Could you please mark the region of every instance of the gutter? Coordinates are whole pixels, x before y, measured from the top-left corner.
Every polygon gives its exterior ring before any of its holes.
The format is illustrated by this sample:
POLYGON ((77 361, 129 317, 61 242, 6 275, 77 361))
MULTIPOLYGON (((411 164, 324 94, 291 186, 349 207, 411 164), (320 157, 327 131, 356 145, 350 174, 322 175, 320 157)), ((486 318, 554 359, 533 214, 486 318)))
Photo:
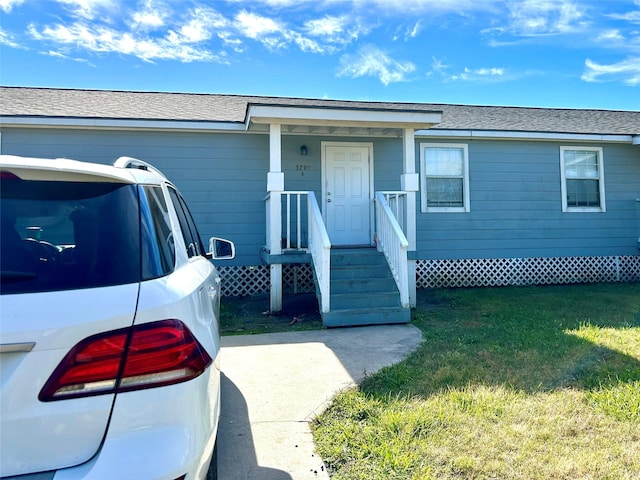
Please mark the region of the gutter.
POLYGON ((501 140, 524 140, 547 141, 569 141, 592 142, 623 143, 632 144, 636 145, 640 144, 640 135, 606 134, 591 134, 540 132, 512 131, 474 130, 432 129, 427 130, 419 130, 415 132, 415 137, 434 138, 484 139, 501 140))
POLYGON ((143 120, 87 118, 67 117, 40 117, 18 116, 0 116, 0 127, 18 127, 57 128, 99 129, 122 130, 163 130, 186 131, 234 131, 245 132, 244 123, 200 121, 166 120, 143 120))

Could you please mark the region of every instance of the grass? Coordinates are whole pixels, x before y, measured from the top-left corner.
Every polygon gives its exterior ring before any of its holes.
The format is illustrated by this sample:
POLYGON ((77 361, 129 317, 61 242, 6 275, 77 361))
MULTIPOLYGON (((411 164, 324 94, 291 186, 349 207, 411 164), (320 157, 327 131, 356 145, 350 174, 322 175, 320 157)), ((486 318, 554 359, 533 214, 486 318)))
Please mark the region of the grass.
POLYGON ((329 408, 315 420, 312 426, 316 446, 334 479, 640 479, 640 284, 617 284, 441 290, 421 290, 412 322, 424 332, 425 341, 407 360, 368 377, 359 387, 340 393, 329 408))
POLYGON ((222 335, 244 335, 277 332, 309 330, 322 328, 322 323, 315 294, 305 294, 301 295, 285 295, 283 302, 283 310, 274 315, 269 312, 269 295, 258 295, 238 297, 226 297, 222 300, 220 310, 220 329, 222 335))

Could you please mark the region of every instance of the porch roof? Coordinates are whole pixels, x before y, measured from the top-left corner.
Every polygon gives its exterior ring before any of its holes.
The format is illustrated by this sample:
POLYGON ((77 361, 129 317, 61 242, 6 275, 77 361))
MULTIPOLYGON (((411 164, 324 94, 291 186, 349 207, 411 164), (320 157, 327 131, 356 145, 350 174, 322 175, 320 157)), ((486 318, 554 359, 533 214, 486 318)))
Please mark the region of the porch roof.
POLYGON ((245 122, 247 129, 267 131, 269 124, 279 124, 283 133, 313 134, 378 135, 401 134, 400 129, 408 128, 417 129, 428 129, 442 121, 442 111, 408 110, 377 110, 356 108, 318 106, 261 105, 249 104, 245 122))
POLYGON ((406 125, 424 129, 432 134, 454 132, 528 132, 560 134, 617 135, 634 137, 634 143, 640 134, 640 111, 625 111, 460 105, 425 103, 370 102, 209 94, 91 90, 19 87, 0 87, 0 120, 4 126, 26 124, 37 126, 75 126, 87 128, 173 128, 246 130, 247 126, 258 129, 269 119, 281 119, 292 134, 297 127, 309 131, 327 127, 322 123, 329 119, 337 128, 353 128, 356 121, 370 128, 381 128, 379 122, 394 128, 406 125), (437 122, 437 113, 441 113, 441 122, 437 122), (427 126, 417 126, 424 121, 427 126))

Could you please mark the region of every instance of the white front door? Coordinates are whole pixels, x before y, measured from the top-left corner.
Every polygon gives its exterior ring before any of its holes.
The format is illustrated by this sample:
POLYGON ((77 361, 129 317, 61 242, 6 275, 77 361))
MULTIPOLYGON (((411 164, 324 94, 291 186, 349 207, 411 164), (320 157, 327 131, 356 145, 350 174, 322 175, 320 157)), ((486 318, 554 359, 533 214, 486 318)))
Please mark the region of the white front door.
POLYGON ((324 178, 323 187, 323 211, 328 232, 331 243, 336 246, 355 245, 370 245, 372 241, 371 227, 372 183, 371 171, 372 146, 368 144, 344 143, 323 144, 323 172, 324 178))

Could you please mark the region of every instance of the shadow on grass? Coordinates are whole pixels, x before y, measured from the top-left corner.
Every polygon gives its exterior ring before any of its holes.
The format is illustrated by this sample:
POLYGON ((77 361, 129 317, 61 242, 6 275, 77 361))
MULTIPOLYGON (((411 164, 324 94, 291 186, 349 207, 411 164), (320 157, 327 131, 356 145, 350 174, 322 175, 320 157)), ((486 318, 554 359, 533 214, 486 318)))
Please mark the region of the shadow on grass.
POLYGON ((463 388, 474 384, 506 386, 529 393, 567 388, 590 390, 613 388, 622 383, 640 382, 640 359, 638 348, 640 341, 640 284, 628 284, 556 286, 548 287, 511 287, 458 290, 419 290, 417 307, 411 321, 424 332, 425 340, 419 349, 405 361, 366 379, 362 386, 363 392, 380 398, 399 395, 426 397, 450 388, 463 388), (614 343, 607 342, 607 335, 619 338, 614 343), (595 339, 588 336, 585 332, 595 332, 595 339), (625 338, 630 348, 624 349, 625 338))
POLYGON ((284 295, 282 311, 274 314, 269 313, 269 294, 264 294, 238 297, 226 297, 222 299, 220 325, 221 335, 240 335, 281 332, 311 330, 323 328, 317 300, 314 294, 284 295))

